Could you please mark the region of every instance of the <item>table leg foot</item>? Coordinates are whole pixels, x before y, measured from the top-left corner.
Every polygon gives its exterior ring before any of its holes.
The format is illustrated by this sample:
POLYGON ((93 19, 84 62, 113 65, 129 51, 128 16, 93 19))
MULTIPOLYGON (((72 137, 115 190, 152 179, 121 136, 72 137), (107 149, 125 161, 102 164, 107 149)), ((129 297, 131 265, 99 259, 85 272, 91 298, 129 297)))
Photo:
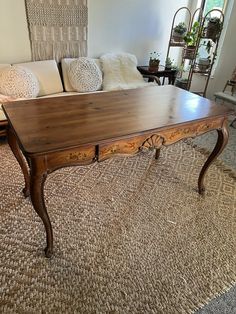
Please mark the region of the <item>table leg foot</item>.
POLYGON ((8 142, 11 149, 14 155, 20 166, 23 173, 25 182, 25 186, 23 190, 24 196, 27 197, 30 195, 30 181, 29 172, 27 166, 25 162, 22 154, 15 136, 13 130, 12 132, 11 128, 8 128, 7 133, 8 142))
POLYGON ((30 189, 25 187, 24 187, 22 191, 23 193, 25 198, 28 198, 30 195, 30 189))
POLYGON ((53 235, 51 223, 49 218, 45 204, 44 197, 43 189, 45 180, 46 178, 46 174, 35 174, 33 169, 30 170, 32 170, 31 177, 30 194, 32 203, 35 210, 39 216, 42 220, 45 228, 46 234, 46 239, 47 245, 45 250, 45 254, 47 258, 52 256, 53 248, 53 235))
POLYGON ((205 187, 202 186, 198 188, 198 191, 200 195, 204 195, 205 193, 205 187))
POLYGON ((47 247, 46 247, 44 251, 45 251, 45 255, 47 258, 51 258, 51 257, 53 254, 53 248, 47 247))
POLYGON ((228 143, 228 139, 229 135, 227 127, 227 121, 225 121, 223 125, 222 129, 217 130, 218 136, 217 142, 214 149, 203 166, 200 173, 198 181, 198 190, 199 194, 203 195, 205 190, 204 183, 204 178, 207 170, 215 159, 218 157, 228 143))

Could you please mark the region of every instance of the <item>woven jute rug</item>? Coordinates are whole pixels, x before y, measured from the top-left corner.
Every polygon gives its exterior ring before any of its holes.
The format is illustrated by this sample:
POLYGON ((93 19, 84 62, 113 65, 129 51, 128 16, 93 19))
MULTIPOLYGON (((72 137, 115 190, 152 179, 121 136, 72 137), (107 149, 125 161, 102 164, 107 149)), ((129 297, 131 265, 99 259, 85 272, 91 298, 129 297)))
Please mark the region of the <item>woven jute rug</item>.
POLYGON ((219 162, 212 165, 206 177, 206 195, 202 198, 196 191, 198 175, 206 156, 185 143, 178 143, 162 150, 159 160, 154 160, 152 151, 128 158, 119 157, 84 167, 72 167, 59 170, 50 175, 46 181, 45 192, 46 203, 54 230, 55 244, 54 256, 50 259, 44 258, 45 232, 41 221, 34 211, 29 200, 25 200, 21 193, 23 178, 19 167, 6 144, 0 146, 0 187, 1 195, 0 218, 0 313, 174 313, 190 313, 201 307, 236 283, 236 187, 235 174, 219 162))

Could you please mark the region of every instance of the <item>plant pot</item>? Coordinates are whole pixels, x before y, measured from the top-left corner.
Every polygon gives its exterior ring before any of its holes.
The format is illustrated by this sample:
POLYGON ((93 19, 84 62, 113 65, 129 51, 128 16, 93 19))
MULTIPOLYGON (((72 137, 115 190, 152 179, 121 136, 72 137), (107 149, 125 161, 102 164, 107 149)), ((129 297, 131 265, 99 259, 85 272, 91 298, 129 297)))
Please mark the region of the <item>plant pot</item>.
POLYGON ((180 34, 174 31, 172 33, 172 37, 173 41, 178 43, 182 43, 184 42, 184 38, 185 34, 180 34))
POLYGON ((195 56, 195 52, 196 48, 195 46, 186 46, 188 47, 184 48, 183 53, 183 58, 193 60, 195 56))
POLYGON ((220 31, 218 25, 216 25, 216 24, 209 21, 207 26, 205 30, 205 35, 206 37, 211 39, 215 42, 218 37, 219 37, 220 31))
POLYGON ((177 80, 176 78, 175 85, 175 86, 183 89, 187 90, 188 85, 188 81, 187 79, 179 78, 177 80))
POLYGON ((149 72, 157 72, 159 68, 159 66, 160 60, 150 60, 149 63, 149 72))
POLYGON ((171 65, 169 66, 166 65, 165 68, 165 70, 169 71, 172 70, 172 66, 171 65))

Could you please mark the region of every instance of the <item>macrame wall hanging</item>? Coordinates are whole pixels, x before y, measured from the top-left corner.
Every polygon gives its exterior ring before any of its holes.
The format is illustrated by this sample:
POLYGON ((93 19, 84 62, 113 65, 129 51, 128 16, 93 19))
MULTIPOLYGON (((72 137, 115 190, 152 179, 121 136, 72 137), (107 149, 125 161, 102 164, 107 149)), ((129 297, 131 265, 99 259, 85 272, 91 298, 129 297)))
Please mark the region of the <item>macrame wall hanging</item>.
POLYGON ((87 56, 87 33, 88 17, 87 0, 25 0, 28 25, 32 52, 32 60, 34 61, 38 60, 53 59, 59 62, 63 57, 72 57, 87 56))

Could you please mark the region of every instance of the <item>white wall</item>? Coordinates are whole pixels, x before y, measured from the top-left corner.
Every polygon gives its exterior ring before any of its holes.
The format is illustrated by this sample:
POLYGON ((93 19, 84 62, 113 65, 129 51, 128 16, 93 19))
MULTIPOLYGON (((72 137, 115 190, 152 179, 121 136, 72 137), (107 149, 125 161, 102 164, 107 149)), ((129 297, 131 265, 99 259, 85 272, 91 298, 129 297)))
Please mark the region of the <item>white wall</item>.
POLYGON ((25 11, 25 7, 24 0, 0 0, 0 63, 11 63, 31 60, 30 43, 28 37, 28 32, 25 11))
POLYGON ((164 62, 166 55, 172 19, 175 12, 179 7, 188 4, 188 0, 170 0, 166 1, 162 0, 100 0, 88 0, 89 8, 89 33, 88 52, 90 56, 98 56, 105 52, 124 51, 134 53, 137 57, 140 64, 147 64, 150 52, 157 51, 161 53, 161 61, 164 62))
MULTIPOLYGON (((149 52, 156 51, 161 52, 162 62, 165 59, 169 36, 172 18, 174 13, 179 7, 188 3, 188 0, 170 0, 168 1, 160 0, 88 0, 89 21, 88 30, 88 52, 89 56, 100 56, 102 53, 111 52, 125 51, 133 53, 137 56, 140 64, 148 63, 149 52)), ((8 62, 11 63, 31 60, 30 45, 26 20, 24 0, 0 0, 0 36, 1 40, 0 53, 0 63, 8 62)))

